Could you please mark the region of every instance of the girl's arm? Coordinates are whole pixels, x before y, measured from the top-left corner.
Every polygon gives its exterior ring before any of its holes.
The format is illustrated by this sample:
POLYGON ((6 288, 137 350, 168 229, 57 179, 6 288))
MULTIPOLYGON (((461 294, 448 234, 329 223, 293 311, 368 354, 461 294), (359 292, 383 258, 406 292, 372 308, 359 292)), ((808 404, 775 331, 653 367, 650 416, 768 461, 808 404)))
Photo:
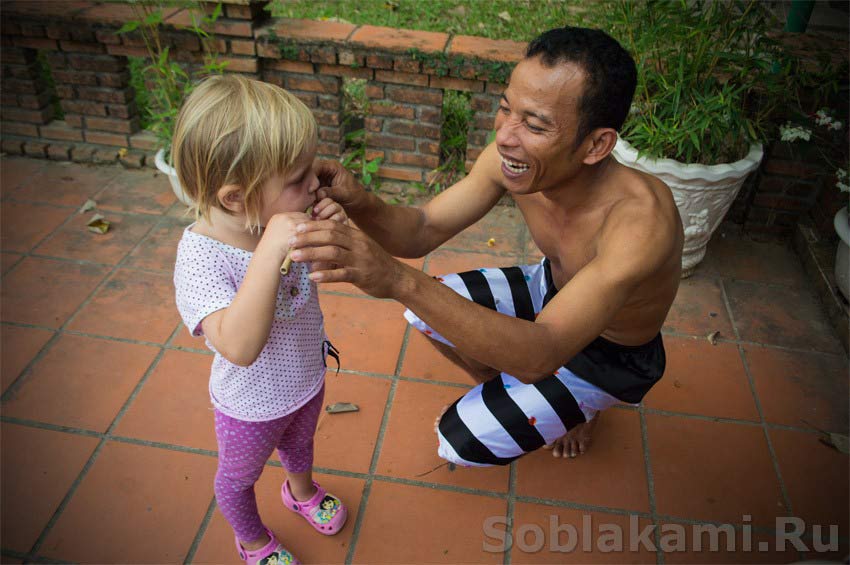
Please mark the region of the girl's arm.
POLYGON ((273 320, 280 281, 280 266, 289 248, 289 241, 295 232, 295 225, 309 219, 304 213, 288 213, 272 216, 254 252, 243 281, 230 305, 207 316, 201 323, 205 335, 219 353, 230 362, 242 366, 249 366, 255 361, 267 342, 273 320))

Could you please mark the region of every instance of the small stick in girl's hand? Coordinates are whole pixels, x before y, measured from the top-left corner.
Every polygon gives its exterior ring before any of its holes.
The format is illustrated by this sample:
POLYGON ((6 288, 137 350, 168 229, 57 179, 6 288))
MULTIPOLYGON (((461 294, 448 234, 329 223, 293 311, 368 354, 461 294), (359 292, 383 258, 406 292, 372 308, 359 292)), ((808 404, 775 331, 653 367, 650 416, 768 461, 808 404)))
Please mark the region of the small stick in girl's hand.
MULTIPOLYGON (((287 254, 280 268, 281 275, 287 275, 289 271, 291 264, 292 260, 291 255, 291 248, 287 253, 287 254)), ((311 211, 313 206, 311 205, 306 208, 305 213, 312 216, 311 211)))

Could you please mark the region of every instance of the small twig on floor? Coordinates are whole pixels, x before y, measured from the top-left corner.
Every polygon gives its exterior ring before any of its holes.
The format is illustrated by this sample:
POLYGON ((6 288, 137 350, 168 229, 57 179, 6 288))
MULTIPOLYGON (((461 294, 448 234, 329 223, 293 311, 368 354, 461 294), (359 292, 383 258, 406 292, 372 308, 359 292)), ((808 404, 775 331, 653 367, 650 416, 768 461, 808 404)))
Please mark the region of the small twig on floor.
POLYGON ((445 462, 430 470, 420 474, 416 475, 416 477, 421 477, 429 474, 437 470, 442 467, 447 465, 451 465, 451 463, 449 462, 445 462))

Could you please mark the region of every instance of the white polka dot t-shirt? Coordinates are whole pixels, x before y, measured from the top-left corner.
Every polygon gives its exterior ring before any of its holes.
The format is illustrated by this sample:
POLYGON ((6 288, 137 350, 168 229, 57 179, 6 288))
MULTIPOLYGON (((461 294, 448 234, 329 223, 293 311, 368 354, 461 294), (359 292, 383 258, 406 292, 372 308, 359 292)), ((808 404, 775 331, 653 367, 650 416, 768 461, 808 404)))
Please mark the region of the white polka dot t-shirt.
MULTIPOLYGON (((236 366, 219 354, 207 339, 206 344, 215 354, 211 372, 209 388, 213 405, 224 414, 245 421, 265 421, 279 418, 295 411, 316 395, 322 387, 325 371, 323 317, 319 306, 317 287, 308 277, 308 265, 293 262, 289 274, 280 277, 275 314, 267 343, 253 364, 247 367, 236 366)), ((202 320, 212 313, 229 306, 243 280, 253 253, 193 232, 188 225, 178 246, 174 278, 177 307, 185 325, 194 336, 203 336, 202 320)))

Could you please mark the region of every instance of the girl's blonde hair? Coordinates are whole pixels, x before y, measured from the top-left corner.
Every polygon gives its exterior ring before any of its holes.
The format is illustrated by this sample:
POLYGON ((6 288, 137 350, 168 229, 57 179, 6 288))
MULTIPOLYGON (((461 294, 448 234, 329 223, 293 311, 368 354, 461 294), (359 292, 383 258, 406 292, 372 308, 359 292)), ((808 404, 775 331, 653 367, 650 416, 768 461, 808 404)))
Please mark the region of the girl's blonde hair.
POLYGON ((261 185, 271 176, 287 173, 301 153, 317 142, 317 127, 314 117, 304 103, 280 87, 234 74, 211 76, 199 83, 184 103, 177 118, 172 143, 172 160, 182 187, 193 203, 196 218, 209 218, 210 209, 215 206, 231 214, 219 204, 217 193, 221 187, 233 184, 241 188, 246 218, 246 228, 252 231, 260 227, 261 185))

